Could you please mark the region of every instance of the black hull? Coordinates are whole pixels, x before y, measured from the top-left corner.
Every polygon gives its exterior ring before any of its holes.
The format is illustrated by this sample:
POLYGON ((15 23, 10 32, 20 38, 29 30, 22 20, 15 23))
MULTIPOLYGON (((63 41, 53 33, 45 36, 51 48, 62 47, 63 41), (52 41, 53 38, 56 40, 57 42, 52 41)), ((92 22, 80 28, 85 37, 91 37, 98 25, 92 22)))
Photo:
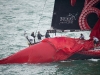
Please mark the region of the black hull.
POLYGON ((100 59, 100 56, 95 56, 91 55, 93 56, 87 55, 85 55, 76 53, 76 54, 73 55, 66 60, 79 60, 92 59, 100 59))

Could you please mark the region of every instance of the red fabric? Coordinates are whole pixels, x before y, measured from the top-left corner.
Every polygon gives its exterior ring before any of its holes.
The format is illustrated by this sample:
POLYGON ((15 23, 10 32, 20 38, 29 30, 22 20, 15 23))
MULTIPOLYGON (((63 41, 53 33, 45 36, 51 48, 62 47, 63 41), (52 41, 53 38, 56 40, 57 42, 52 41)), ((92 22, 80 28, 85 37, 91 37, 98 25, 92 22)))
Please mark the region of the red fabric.
POLYGON ((100 50, 99 49, 94 52, 94 50, 85 51, 77 52, 80 54, 93 56, 100 56, 100 50))
POLYGON ((97 37, 100 41, 100 19, 99 19, 96 24, 92 30, 90 34, 90 39, 93 39, 93 36, 97 37))
POLYGON ((56 59, 54 59, 58 61, 57 59, 62 60, 62 59, 64 60, 66 59, 75 53, 79 52, 79 51, 81 51, 81 50, 88 50, 90 49, 93 48, 93 42, 92 41, 88 41, 88 40, 80 40, 80 39, 69 38, 69 37, 56 37, 56 38, 49 38, 49 39, 45 39, 42 42, 47 42, 51 44, 56 48, 57 51, 56 52, 55 56, 56 56, 56 59), (61 59, 59 59, 60 55, 65 57, 62 57, 61 59), (63 53, 63 55, 60 54, 60 53, 63 53), (64 56, 64 54, 66 55, 64 56), (64 53, 63 52, 64 52, 64 53), (64 58, 64 59, 63 58, 64 58))
POLYGON ((76 2, 76 0, 71 0, 71 5, 74 6, 76 2))
POLYGON ((33 45, 16 53, 8 57, 1 60, 0 59, 0 64, 14 63, 38 63, 49 62, 53 62, 54 60, 53 61, 53 56, 55 53, 56 52, 53 47, 49 44, 44 42, 41 42, 35 45, 33 45))
POLYGON ((15 63, 40 63, 53 62, 58 61, 65 60, 75 53, 80 51, 83 50, 87 50, 91 48, 93 48, 93 42, 89 41, 82 40, 66 37, 57 37, 53 38, 49 38, 45 39, 41 42, 37 44, 31 46, 12 55, 8 57, 1 60, 0 59, 0 64, 15 63))
POLYGON ((54 44, 54 48, 55 47, 57 51, 62 50, 67 54, 70 53, 74 52, 73 49, 76 45, 78 49, 79 47, 78 51, 80 48, 81 44, 77 43, 77 41, 75 39, 67 37, 57 37, 55 38, 45 39, 41 42, 48 42, 52 44, 53 46, 54 44), (78 45, 80 46, 77 46, 78 45))

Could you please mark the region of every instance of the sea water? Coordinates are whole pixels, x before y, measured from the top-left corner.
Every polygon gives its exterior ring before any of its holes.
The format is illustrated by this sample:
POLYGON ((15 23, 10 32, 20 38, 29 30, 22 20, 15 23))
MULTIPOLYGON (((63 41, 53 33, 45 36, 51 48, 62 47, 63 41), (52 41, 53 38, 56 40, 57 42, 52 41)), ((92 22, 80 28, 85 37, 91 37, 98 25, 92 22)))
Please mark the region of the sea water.
MULTIPOLYGON (((27 47, 28 47, 27 41, 25 37, 24 36, 24 31, 26 31, 28 35, 30 35, 32 31, 33 32, 37 33, 39 31, 44 35, 47 29, 50 29, 51 25, 53 9, 54 5, 54 0, 0 0, 0 59, 4 58, 21 50, 27 47)), ((100 61, 96 59, 92 59, 88 60, 82 60, 68 61, 64 61, 52 63, 48 63, 42 64, 41 63, 35 64, 26 64, 28 63, 20 64, 10 64, 0 65, 0 75, 100 75, 100 61)), ((82 33, 85 35, 85 39, 89 39, 89 36, 90 32, 86 31, 88 32, 71 32, 61 33, 57 33, 57 36, 68 36, 76 38, 79 37, 80 33, 82 33)), ((53 34, 49 34, 53 37, 55 35, 53 34)), ((43 36, 42 40, 44 38, 43 36)))

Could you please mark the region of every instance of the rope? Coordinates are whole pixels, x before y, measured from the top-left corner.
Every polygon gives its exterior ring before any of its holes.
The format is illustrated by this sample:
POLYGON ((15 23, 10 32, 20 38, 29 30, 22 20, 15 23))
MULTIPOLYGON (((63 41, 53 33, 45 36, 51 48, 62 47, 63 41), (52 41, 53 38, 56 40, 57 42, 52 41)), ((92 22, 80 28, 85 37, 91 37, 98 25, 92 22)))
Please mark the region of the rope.
MULTIPOLYGON (((42 11, 38 24, 39 27, 39 25, 43 15, 43 13, 47 0, 45 0, 44 6, 42 11)), ((35 33, 35 36, 38 30, 38 26, 37 29, 35 33)))

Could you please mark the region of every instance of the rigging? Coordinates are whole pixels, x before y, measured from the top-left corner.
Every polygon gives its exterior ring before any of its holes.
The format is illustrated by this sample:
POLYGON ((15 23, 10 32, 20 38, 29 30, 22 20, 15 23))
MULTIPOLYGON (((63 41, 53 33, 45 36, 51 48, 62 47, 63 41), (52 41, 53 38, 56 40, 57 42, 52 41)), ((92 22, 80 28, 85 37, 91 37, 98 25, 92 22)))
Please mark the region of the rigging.
POLYGON ((47 0, 45 0, 45 1, 42 11, 38 24, 38 26, 36 30, 35 35, 35 37, 38 30, 38 28, 40 24, 40 22, 43 16, 43 13, 47 0))

